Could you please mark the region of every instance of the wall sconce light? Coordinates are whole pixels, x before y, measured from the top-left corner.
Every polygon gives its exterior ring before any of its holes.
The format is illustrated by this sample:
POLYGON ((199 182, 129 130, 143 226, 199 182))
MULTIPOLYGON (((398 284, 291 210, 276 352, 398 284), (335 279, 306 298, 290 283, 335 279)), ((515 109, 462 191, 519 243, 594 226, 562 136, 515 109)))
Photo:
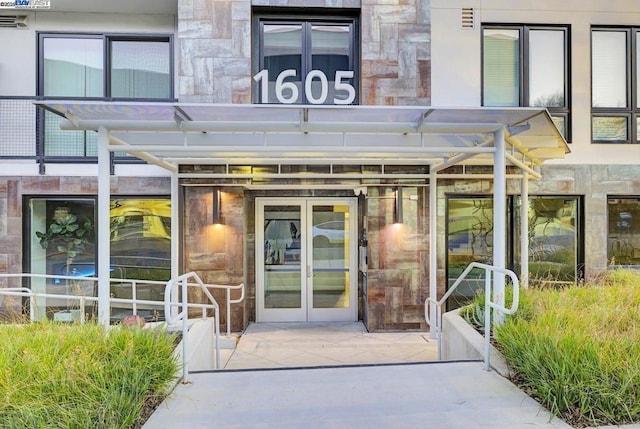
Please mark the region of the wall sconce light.
POLYGON ((221 207, 221 194, 220 189, 214 187, 213 194, 213 204, 212 202, 213 207, 212 222, 214 224, 222 224, 221 207))
POLYGON ((402 188, 398 187, 395 192, 393 220, 394 224, 402 224, 403 222, 402 188))

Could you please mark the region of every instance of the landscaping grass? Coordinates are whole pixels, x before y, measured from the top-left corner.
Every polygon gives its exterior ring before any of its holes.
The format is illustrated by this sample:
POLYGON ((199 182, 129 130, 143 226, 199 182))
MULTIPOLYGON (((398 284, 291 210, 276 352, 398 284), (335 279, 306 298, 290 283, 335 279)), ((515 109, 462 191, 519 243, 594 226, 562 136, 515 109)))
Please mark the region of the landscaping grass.
POLYGON ((514 381, 555 415, 576 427, 625 424, 640 421, 640 274, 628 271, 611 271, 594 284, 574 286, 559 290, 545 289, 531 289, 521 291, 520 307, 514 316, 508 316, 506 323, 495 330, 495 340, 515 374, 514 381))
POLYGON ((45 322, 25 325, 0 325, 0 428, 134 428, 140 426, 152 407, 166 395, 176 374, 178 364, 173 356, 174 338, 163 330, 142 329, 138 327, 107 330, 96 324, 61 324, 45 322))

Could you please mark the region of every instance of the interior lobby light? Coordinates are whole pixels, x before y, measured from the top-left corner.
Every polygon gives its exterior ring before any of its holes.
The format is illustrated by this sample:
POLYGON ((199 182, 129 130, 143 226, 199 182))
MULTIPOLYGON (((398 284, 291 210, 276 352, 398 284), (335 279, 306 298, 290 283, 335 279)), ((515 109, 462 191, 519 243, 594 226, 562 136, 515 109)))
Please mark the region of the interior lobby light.
POLYGON ((219 188, 214 188, 213 193, 213 205, 212 224, 222 224, 221 207, 221 193, 219 188))
POLYGON ((403 218, 402 195, 402 188, 398 187, 395 192, 393 220, 394 224, 403 224, 403 218))

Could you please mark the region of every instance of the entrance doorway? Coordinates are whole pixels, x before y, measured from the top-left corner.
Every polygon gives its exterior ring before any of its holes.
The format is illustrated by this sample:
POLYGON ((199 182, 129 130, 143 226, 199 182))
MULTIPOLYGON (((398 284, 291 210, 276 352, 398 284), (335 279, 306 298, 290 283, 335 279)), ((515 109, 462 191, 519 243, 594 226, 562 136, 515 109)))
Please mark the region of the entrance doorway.
POLYGON ((350 198, 256 198, 256 305, 258 322, 349 321, 357 321, 357 200, 350 198))

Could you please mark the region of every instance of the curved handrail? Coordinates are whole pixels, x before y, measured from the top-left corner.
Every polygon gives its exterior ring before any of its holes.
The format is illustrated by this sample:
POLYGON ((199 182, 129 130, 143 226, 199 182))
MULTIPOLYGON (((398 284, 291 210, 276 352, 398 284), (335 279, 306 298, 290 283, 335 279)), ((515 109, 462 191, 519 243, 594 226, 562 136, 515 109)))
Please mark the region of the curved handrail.
POLYGON ((188 383, 188 361, 187 357, 188 345, 188 310, 189 306, 188 299, 188 287, 198 287, 211 303, 196 305, 203 309, 203 318, 206 317, 206 309, 214 309, 215 358, 216 360, 216 369, 220 368, 220 351, 219 342, 220 334, 219 311, 219 305, 199 276, 194 272, 189 272, 167 281, 165 289, 165 318, 169 326, 173 326, 182 320, 183 368, 183 383, 188 383), (172 301, 175 295, 177 299, 177 290, 173 290, 176 286, 180 286, 182 303, 172 301), (173 309, 179 306, 183 309, 175 315, 173 309), (189 280, 195 280, 195 282, 189 282, 189 280))
POLYGON ((425 319, 427 324, 431 326, 430 316, 431 312, 429 304, 433 304, 436 310, 435 325, 435 329, 437 334, 438 348, 438 359, 442 361, 442 352, 441 348, 442 334, 442 306, 471 271, 475 268, 485 269, 485 323, 484 346, 485 351, 484 362, 485 370, 490 370, 490 341, 491 325, 490 308, 505 314, 513 314, 517 311, 519 303, 519 282, 517 276, 513 271, 477 262, 471 262, 445 294, 439 301, 429 297, 425 300, 425 319), (492 293, 492 273, 497 273, 511 277, 513 288, 513 297, 511 307, 507 308, 503 305, 493 302, 491 297, 492 293))

